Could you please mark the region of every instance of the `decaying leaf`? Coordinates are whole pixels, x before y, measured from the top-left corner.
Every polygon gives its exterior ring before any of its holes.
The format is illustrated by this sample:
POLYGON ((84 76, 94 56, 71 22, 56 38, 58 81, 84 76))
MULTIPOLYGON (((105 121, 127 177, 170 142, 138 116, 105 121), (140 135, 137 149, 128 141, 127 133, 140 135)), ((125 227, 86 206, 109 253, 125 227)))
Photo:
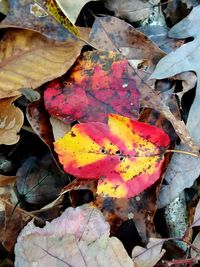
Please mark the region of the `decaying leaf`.
POLYGON ((153 13, 154 9, 154 5, 158 4, 159 2, 159 0, 155 0, 150 2, 148 1, 137 0, 133 1, 125 0, 107 0, 106 3, 106 7, 110 10, 114 12, 115 16, 125 18, 129 20, 131 22, 135 22, 141 20, 143 20, 147 18, 153 13))
POLYGON ((51 115, 60 119, 66 123, 69 124, 76 120, 83 122, 93 121, 106 122, 108 113, 115 113, 132 118, 137 118, 139 109, 139 95, 137 86, 133 78, 128 73, 128 62, 121 55, 111 51, 93 51, 91 52, 85 52, 77 61, 70 71, 70 75, 65 78, 54 81, 48 85, 44 93, 44 99, 46 108, 51 115))
MULTIPOLYGON (((62 11, 66 16, 73 24, 75 23, 78 16, 81 10, 84 6, 87 3, 91 1, 92 0, 75 0, 77 1, 71 0, 55 0, 59 6, 62 11)), ((94 0, 92 1, 96 1, 98 0, 94 0)))
POLYGON ((135 247, 132 252, 132 256, 133 260, 137 265, 137 267, 152 267, 161 259, 165 252, 164 248, 163 250, 162 248, 163 244, 165 241, 164 239, 150 238, 149 242, 146 249, 142 247, 138 246, 135 247))
POLYGON ((18 170, 17 173, 18 178, 16 184, 18 192, 21 196, 27 203, 31 203, 35 205, 39 205, 42 206, 57 198, 58 195, 61 189, 68 181, 67 176, 60 171, 54 162, 50 154, 47 154, 39 160, 35 157, 31 157, 26 160, 18 170), (51 188, 51 190, 48 189, 51 188))
POLYGON ((148 72, 153 70, 160 59, 165 54, 143 34, 136 30, 130 24, 118 19, 109 16, 101 19, 97 18, 91 31, 90 40, 98 48, 104 50, 114 50, 122 53, 128 60, 131 66, 129 69, 129 74, 136 83, 141 95, 141 106, 155 109, 160 112, 170 121, 179 137, 195 151, 198 151, 198 147, 192 139, 187 130, 184 122, 176 118, 166 103, 165 99, 163 99, 162 94, 158 94, 154 89, 154 83, 149 79, 150 73, 148 72), (135 59, 140 61, 141 68, 145 71, 140 71, 135 64, 135 59))
POLYGON ((16 242, 18 236, 20 232, 26 224, 29 221, 34 217, 29 213, 19 208, 16 208, 14 212, 14 206, 9 201, 0 198, 0 241, 4 248, 11 253, 13 253, 14 246, 16 242))
POLYGON ((116 237, 109 237, 109 224, 105 220, 100 211, 89 205, 85 205, 75 208, 69 208, 63 212, 61 216, 49 223, 42 229, 34 226, 33 222, 30 222, 22 231, 19 236, 15 249, 15 267, 28 265, 28 266, 33 267, 36 261, 41 266, 73 266, 86 267, 100 266, 105 267, 109 266, 116 267, 120 266, 133 267, 135 266, 133 262, 125 250, 121 242, 116 237))
MULTIPOLYGON (((195 19, 200 15, 200 6, 196 6, 189 15, 176 25, 169 31, 169 36, 176 38, 181 38, 194 37, 194 40, 183 45, 174 52, 170 53, 159 62, 152 76, 153 78, 160 79, 173 76, 187 71, 194 71, 197 75, 197 85, 195 98, 190 109, 186 125, 192 138, 200 145, 199 116, 196 115, 199 113, 200 93, 200 71, 198 59, 200 52, 199 46, 200 42, 200 37, 198 29, 199 27, 199 21, 195 19)), ((165 175, 165 178, 168 183, 162 187, 159 199, 159 207, 162 207, 169 203, 178 196, 180 192, 186 188, 191 187, 194 182, 200 174, 199 159, 189 156, 178 154, 172 156, 172 160, 165 175), (185 178, 187 173, 187 179, 185 178)), ((188 149, 183 143, 175 148, 187 151, 188 149)), ((186 145, 188 145, 187 141, 186 145)))
POLYGON ((193 138, 196 139, 193 132, 198 124, 198 121, 195 115, 198 113, 199 106, 200 100, 200 86, 199 82, 200 76, 200 70, 198 58, 199 58, 200 50, 199 46, 200 42, 199 27, 200 23, 196 19, 200 14, 200 6, 196 6, 189 15, 180 22, 173 27, 169 32, 169 36, 175 38, 183 38, 194 37, 194 40, 183 45, 175 51, 170 53, 162 59, 160 61, 156 67, 155 71, 151 76, 151 78, 160 79, 168 78, 180 73, 188 71, 194 71, 197 75, 198 80, 197 82, 197 86, 195 98, 190 110, 187 122, 187 126, 190 133, 193 138))
POLYGON ((99 179, 98 184, 98 192, 96 193, 119 198, 124 197, 130 198, 140 193, 155 182, 160 176, 162 164, 164 159, 164 153, 169 144, 169 137, 161 129, 114 114, 109 114, 108 125, 97 122, 84 123, 75 125, 69 133, 55 142, 55 150, 58 154, 60 162, 63 166, 65 171, 79 178, 92 178, 99 179))
POLYGON ((51 39, 59 41, 66 41, 74 38, 72 34, 68 31, 59 23, 43 9, 37 4, 35 0, 7 0, 9 4, 9 12, 5 19, 0 23, 0 28, 5 28, 14 27, 32 30, 39 32, 51 39))
MULTIPOLYGON (((20 137, 19 137, 18 133, 23 125, 24 117, 23 113, 19 108, 15 107, 12 103, 17 98, 13 97, 11 98, 1 99, 0 102, 0 144, 10 145, 14 144, 18 142, 20 137)), ((0 94, 1 96, 1 91, 0 94)))
POLYGON ((83 44, 82 42, 71 42, 59 43, 47 39, 38 33, 25 30, 16 29, 14 30, 9 30, 0 41, 0 52, 1 50, 0 61, 1 65, 0 70, 0 98, 18 95, 21 94, 19 89, 28 87, 33 89, 41 85, 46 82, 64 74, 74 62, 79 54, 83 44))
POLYGON ((79 35, 77 27, 73 25, 73 24, 68 18, 64 12, 63 14, 63 9, 61 9, 56 0, 34 0, 41 5, 46 11, 47 9, 47 13, 53 16, 55 20, 59 22, 62 25, 70 32, 76 36, 78 36, 79 35))

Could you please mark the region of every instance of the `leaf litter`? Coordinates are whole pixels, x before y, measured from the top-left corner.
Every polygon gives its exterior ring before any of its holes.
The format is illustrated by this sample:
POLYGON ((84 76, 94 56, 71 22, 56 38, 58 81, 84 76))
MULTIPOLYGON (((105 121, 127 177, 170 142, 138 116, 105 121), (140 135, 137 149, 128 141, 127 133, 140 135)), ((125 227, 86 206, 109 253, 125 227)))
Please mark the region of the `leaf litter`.
MULTIPOLYGON (((5 14, 0 25, 2 34, 0 42, 1 56, 0 110, 1 136, 0 169, 2 173, 0 177, 0 204, 1 244, 9 254, 4 253, 5 263, 10 260, 7 255, 15 256, 15 266, 32 266, 37 262, 42 265, 99 266, 155 266, 158 262, 160 266, 183 265, 193 266, 199 261, 198 238, 199 213, 198 170, 198 153, 198 89, 199 85, 198 62, 198 21, 199 7, 196 2, 186 1, 185 12, 178 14, 176 6, 166 3, 137 1, 137 9, 128 1, 77 1, 76 6, 74 1, 49 0, 45 1, 14 1, 10 0, 1 2, 0 8, 5 14), (187 194, 185 206, 191 215, 190 201, 196 209, 193 222, 185 226, 185 231, 179 232, 181 236, 174 236, 167 219, 173 211, 169 208, 159 209, 172 201, 180 193, 187 194), (163 18, 162 26, 171 26, 175 21, 183 19, 169 31, 154 25, 160 25, 163 18), (197 79, 196 94, 192 96, 189 104, 184 101, 195 89, 197 79), (179 253, 180 247, 183 255, 190 249, 187 259, 179 253), (169 152, 181 152, 186 154, 176 154, 172 156, 169 152), (191 6, 196 6, 186 18, 191 6), (195 191, 182 191, 187 187, 195 191), (179 136, 182 144, 176 145, 179 136), (109 16, 110 10, 114 11, 114 16, 109 16), (145 25, 144 33, 139 32, 144 27, 137 27, 145 25), (192 41, 183 39, 194 36, 192 41), (184 248, 177 242, 184 242, 184 248), (180 115, 187 121, 185 125, 180 115), (170 255, 172 250, 174 259, 170 255)), ((175 228, 182 223, 178 217, 175 228)), ((186 209, 177 214, 187 213, 186 209)), ((183 8, 185 0, 180 4, 183 8)))

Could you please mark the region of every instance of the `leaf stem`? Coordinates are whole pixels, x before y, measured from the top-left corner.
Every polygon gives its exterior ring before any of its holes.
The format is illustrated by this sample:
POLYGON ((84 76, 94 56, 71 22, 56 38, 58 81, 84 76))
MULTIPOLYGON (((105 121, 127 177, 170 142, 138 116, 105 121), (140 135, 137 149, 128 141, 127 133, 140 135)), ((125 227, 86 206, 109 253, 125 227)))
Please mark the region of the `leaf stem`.
POLYGON ((170 152, 184 154, 192 156, 199 158, 200 158, 200 155, 190 152, 186 151, 178 150, 169 149, 168 151, 167 149, 165 153, 169 153, 170 152))

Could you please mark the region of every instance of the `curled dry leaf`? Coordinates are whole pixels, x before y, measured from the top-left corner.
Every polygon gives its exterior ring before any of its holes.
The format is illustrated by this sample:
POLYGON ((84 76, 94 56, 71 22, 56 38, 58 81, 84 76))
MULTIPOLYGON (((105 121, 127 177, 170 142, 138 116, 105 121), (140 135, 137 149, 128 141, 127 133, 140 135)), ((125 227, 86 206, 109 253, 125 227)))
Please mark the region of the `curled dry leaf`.
POLYGON ((149 242, 146 249, 142 247, 138 246, 135 247, 132 252, 132 257, 134 262, 136 263, 137 267, 152 267, 161 259, 165 252, 164 248, 163 250, 162 248, 163 244, 165 241, 164 239, 150 238, 149 242))
POLYGON ((14 96, 13 98, 9 98, 3 99, 0 100, 0 144, 10 145, 14 144, 18 142, 20 137, 19 137, 18 133, 23 125, 24 117, 23 113, 19 108, 15 107, 12 103, 16 98, 14 96))
POLYGON ((164 153, 169 144, 170 140, 167 134, 159 128, 135 121, 129 119, 115 114, 110 114, 108 120, 108 125, 102 123, 96 122, 83 123, 75 125, 69 133, 55 142, 55 150, 58 154, 60 162, 63 166, 66 172, 80 178, 88 178, 99 179, 98 184, 98 189, 97 193, 108 196, 120 198, 124 197, 129 198, 139 194, 159 179, 161 173, 161 169, 164 158, 164 153))
POLYGON ((35 227, 31 221, 22 231, 18 237, 17 243, 15 247, 15 267, 28 265, 28 266, 33 267, 36 261, 41 266, 73 266, 86 267, 100 266, 105 267, 109 266, 116 267, 121 266, 134 267, 134 263, 128 255, 120 241, 114 237, 109 237, 109 224, 105 220, 100 211, 89 205, 85 205, 75 208, 69 208, 63 212, 61 216, 55 219, 50 223, 46 224, 44 228, 35 227))
POLYGON ((47 39, 38 33, 30 31, 16 29, 14 30, 9 30, 0 41, 0 61, 1 65, 0 70, 0 98, 11 96, 20 95, 20 88, 30 88, 34 89, 48 81, 64 74, 71 66, 74 62, 79 54, 84 43, 77 41, 71 41, 63 43, 60 43, 53 41, 47 39))

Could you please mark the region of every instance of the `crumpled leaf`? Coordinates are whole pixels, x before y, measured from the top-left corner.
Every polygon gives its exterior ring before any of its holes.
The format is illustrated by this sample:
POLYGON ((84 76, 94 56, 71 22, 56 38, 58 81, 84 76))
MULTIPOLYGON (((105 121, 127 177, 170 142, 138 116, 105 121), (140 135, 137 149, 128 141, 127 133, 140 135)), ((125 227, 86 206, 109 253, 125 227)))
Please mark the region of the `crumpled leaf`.
POLYGON ((92 178, 99 179, 97 193, 109 196, 121 198, 124 197, 130 198, 140 193, 155 182, 160 176, 162 164, 164 159, 164 153, 169 144, 170 140, 167 134, 159 128, 135 121, 129 119, 115 114, 110 114, 108 120, 108 125, 97 122, 84 123, 75 125, 69 133, 55 142, 55 150, 58 154, 60 163, 63 165, 65 171, 79 178, 92 178))
MULTIPOLYGON (((163 79, 187 71, 194 71, 197 75, 197 85, 195 98, 190 109, 186 125, 192 138, 200 145, 199 117, 195 114, 199 114, 200 92, 200 71, 198 59, 200 52, 199 43, 200 45, 199 25, 200 27, 199 21, 195 19, 200 15, 200 6, 196 6, 189 15, 172 28, 169 32, 169 36, 176 38, 181 38, 194 37, 194 40, 183 45, 174 52, 170 53, 160 61, 151 77, 158 79, 163 79)), ((188 155, 175 154, 172 158, 171 162, 165 174, 165 179, 169 184, 162 186, 159 199, 159 206, 160 208, 168 204, 179 195, 180 192, 186 188, 191 187, 194 182, 200 174, 199 159, 188 155), (185 178, 187 173, 187 179, 185 178)), ((185 145, 181 144, 175 147, 178 150, 183 150, 187 151, 187 141, 185 145)))
POLYGON ((15 107, 12 103, 17 98, 13 97, 11 98, 1 99, 0 102, 0 144, 11 145, 12 145, 18 142, 20 137, 19 137, 18 133, 23 125, 24 117, 23 113, 19 108, 15 107))
POLYGON ((138 267, 151 267, 155 266, 157 262, 161 259, 165 252, 164 248, 163 250, 162 248, 163 244, 165 241, 164 239, 152 238, 150 238, 146 249, 142 247, 138 246, 134 247, 133 251, 132 252, 132 257, 137 266, 138 267))
MULTIPOLYGON (((74 24, 76 21, 81 10, 84 6, 87 3, 91 1, 92 0, 75 0, 77 1, 71 0, 55 0, 59 6, 62 11, 69 20, 74 24)), ((98 0, 94 0, 92 1, 96 1, 98 0)))
POLYGON ((94 121, 107 122, 107 113, 115 113, 132 118, 138 118, 139 104, 138 99, 139 97, 138 88, 133 78, 128 73, 128 62, 121 55, 111 51, 93 51, 91 52, 85 52, 77 61, 75 66, 70 71, 70 75, 66 78, 61 79, 54 81, 48 85, 44 93, 44 97, 45 107, 51 115, 60 119, 66 123, 69 124, 76 120, 83 122, 94 121))
POLYGON ((59 23, 35 2, 35 0, 7 0, 9 4, 9 12, 5 19, 0 23, 0 28, 16 27, 26 29, 33 30, 41 33, 47 37, 59 41, 66 41, 74 38, 72 34, 68 31, 59 23))
POLYGON ((74 62, 79 54, 84 43, 77 41, 71 41, 63 43, 59 43, 47 39, 38 33, 30 31, 18 29, 14 29, 8 31, 0 41, 0 61, 1 65, 0 70, 0 98, 3 98, 22 94, 19 89, 24 88, 30 88, 34 89, 46 82, 64 74, 67 70, 74 62))
POLYGON ((109 237, 109 224, 105 220, 101 212, 89 205, 85 205, 75 208, 69 208, 63 212, 61 216, 49 223, 42 229, 34 226, 33 222, 30 222, 22 231, 18 237, 17 243, 15 247, 15 266, 34 266, 36 261, 41 266, 70 266, 89 267, 100 266, 105 267, 109 266, 116 267, 121 266, 134 267, 134 263, 128 255, 120 241, 114 237, 109 237))
POLYGON ((114 12, 115 16, 125 18, 131 22, 135 22, 141 20, 143 20, 147 18, 153 13, 154 9, 154 5, 158 4, 161 1, 157 0, 151 1, 152 2, 147 1, 137 0, 133 1, 125 0, 107 0, 105 4, 108 9, 114 12))

